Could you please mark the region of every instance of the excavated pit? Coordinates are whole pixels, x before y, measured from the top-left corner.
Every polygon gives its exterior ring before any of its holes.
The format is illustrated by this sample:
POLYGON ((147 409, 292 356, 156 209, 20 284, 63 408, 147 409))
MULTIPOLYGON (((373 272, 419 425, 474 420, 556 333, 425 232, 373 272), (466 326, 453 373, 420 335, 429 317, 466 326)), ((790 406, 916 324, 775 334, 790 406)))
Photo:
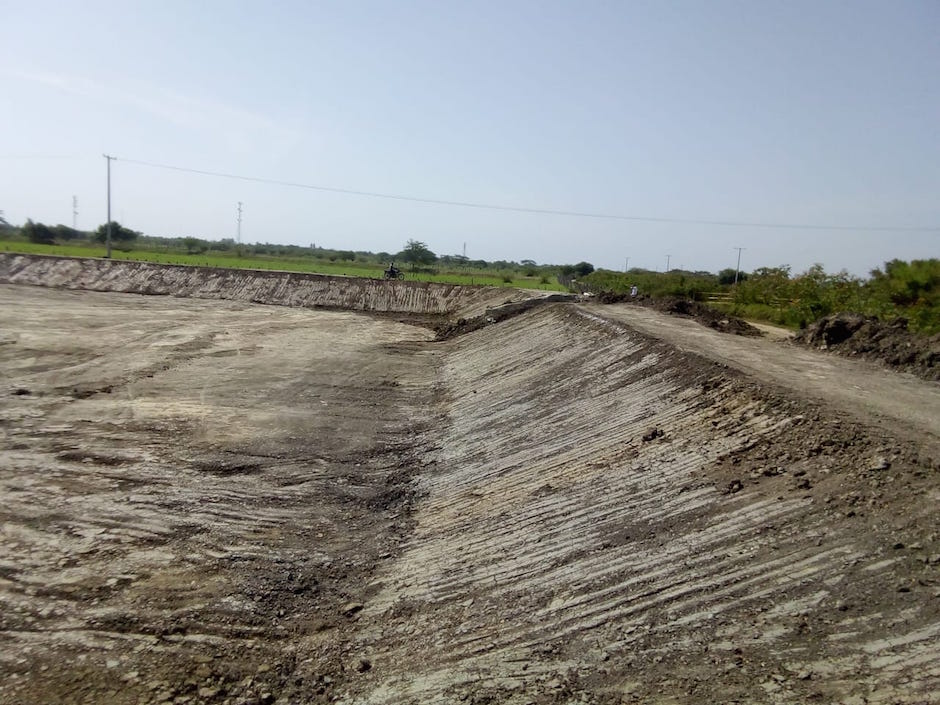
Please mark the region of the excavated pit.
MULTIPOLYGON (((791 702, 940 703, 940 536, 937 517, 938 386, 828 357, 805 385, 774 370, 793 354, 779 344, 692 330, 687 341, 649 310, 631 324, 631 310, 549 304, 443 342, 426 329, 360 313, 216 300, 95 292, 0 284, 0 528, 0 701, 22 703, 611 703, 791 702), (864 379, 919 408, 855 404, 851 395, 825 394, 826 369, 864 379), (714 355, 691 350, 716 335, 714 355), (767 364, 750 369, 748 354, 767 364)), ((489 295, 456 293, 450 311, 469 311, 489 295)), ((30 281, 63 286, 55 267, 30 281)))
POLYGON ((375 279, 270 270, 251 270, 154 264, 147 262, 0 253, 0 282, 33 285, 75 290, 102 291, 237 301, 293 307, 362 311, 434 317, 469 318, 484 315, 487 308, 552 295, 548 292, 522 291, 516 289, 446 284, 418 281, 386 281, 375 279))

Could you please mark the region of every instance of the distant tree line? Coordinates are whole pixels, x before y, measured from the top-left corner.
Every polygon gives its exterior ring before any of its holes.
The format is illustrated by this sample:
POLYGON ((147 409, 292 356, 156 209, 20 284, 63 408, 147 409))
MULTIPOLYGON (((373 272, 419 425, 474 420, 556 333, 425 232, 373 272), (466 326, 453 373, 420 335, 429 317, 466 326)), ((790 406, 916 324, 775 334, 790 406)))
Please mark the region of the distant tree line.
MULTIPOLYGON (((81 241, 104 243, 108 237, 108 229, 107 224, 103 224, 96 230, 92 232, 81 231, 61 224, 52 226, 28 220, 19 230, 22 237, 33 243, 50 245, 81 241)), ((110 236, 112 242, 116 247, 126 249, 137 240, 141 233, 125 227, 112 220, 110 236)))
MULTIPOLYGON (((336 263, 359 263, 363 265, 386 265, 393 261, 410 265, 412 270, 434 273, 436 267, 448 271, 489 272, 508 279, 510 274, 532 277, 542 277, 543 283, 548 283, 548 277, 560 276, 565 279, 583 276, 593 271, 594 266, 586 262, 560 265, 538 264, 532 259, 524 259, 520 261, 471 259, 463 255, 436 255, 425 242, 409 239, 397 253, 360 251, 328 248, 312 244, 308 246, 271 243, 239 244, 232 238, 213 240, 191 236, 169 237, 152 236, 132 230, 112 220, 112 243, 118 250, 127 250, 132 247, 144 250, 187 253, 191 255, 208 253, 227 254, 242 257, 269 257, 307 259, 336 263)), ((53 226, 29 221, 19 228, 6 224, 4 237, 20 237, 34 243, 49 245, 104 243, 106 226, 102 225, 93 231, 80 231, 61 224, 53 226)))
POLYGON ((829 275, 819 263, 800 274, 792 274, 790 266, 762 267, 749 273, 739 272, 737 285, 733 285, 735 269, 725 269, 717 274, 676 270, 661 274, 636 268, 627 273, 600 270, 578 280, 579 287, 596 292, 605 291, 624 293, 636 284, 641 295, 660 296, 678 296, 702 300, 718 292, 724 292, 723 300, 715 304, 734 315, 769 321, 793 327, 803 327, 831 313, 850 311, 886 318, 901 317, 907 319, 911 329, 930 334, 940 333, 940 259, 904 261, 895 259, 872 271, 868 278, 855 277, 844 271, 829 275))
POLYGON ((60 242, 67 242, 78 239, 88 239, 88 234, 63 225, 50 226, 40 223, 35 223, 31 220, 27 220, 26 224, 21 227, 21 233, 25 236, 28 241, 39 244, 47 244, 51 245, 60 242))
MULTIPOLYGON (((676 270, 661 273, 635 268, 626 273, 595 269, 591 263, 540 265, 530 258, 519 261, 470 259, 462 255, 437 255, 423 242, 410 238, 398 253, 357 251, 319 247, 265 243, 239 244, 232 238, 209 240, 191 236, 169 237, 148 236, 112 221, 111 236, 114 247, 120 250, 139 249, 197 254, 212 252, 243 256, 289 258, 382 265, 394 261, 410 265, 412 269, 434 273, 438 267, 449 271, 488 272, 512 282, 513 276, 540 277, 545 284, 550 276, 579 290, 626 292, 636 285, 641 295, 662 296, 669 295, 703 299, 717 292, 724 292, 722 304, 729 312, 793 326, 803 326, 836 311, 853 311, 883 317, 902 316, 908 319, 912 328, 929 333, 940 333, 940 260, 892 260, 863 279, 841 272, 828 275, 820 264, 793 276, 789 266, 763 267, 749 273, 736 271, 728 267, 717 273, 676 270)), ((105 242, 107 227, 105 223, 90 233, 59 224, 52 226, 30 220, 18 228, 7 222, 0 210, 0 230, 5 238, 18 238, 45 245, 105 242)))
POLYGON ((802 327, 829 314, 842 311, 852 311, 883 318, 900 317, 907 319, 912 329, 932 334, 940 331, 940 258, 908 261, 895 259, 871 271, 868 279, 853 276, 844 271, 830 275, 818 264, 795 276, 791 275, 789 266, 762 268, 753 272, 749 279, 733 291, 733 302, 739 311, 763 307, 772 310, 778 322, 802 327))

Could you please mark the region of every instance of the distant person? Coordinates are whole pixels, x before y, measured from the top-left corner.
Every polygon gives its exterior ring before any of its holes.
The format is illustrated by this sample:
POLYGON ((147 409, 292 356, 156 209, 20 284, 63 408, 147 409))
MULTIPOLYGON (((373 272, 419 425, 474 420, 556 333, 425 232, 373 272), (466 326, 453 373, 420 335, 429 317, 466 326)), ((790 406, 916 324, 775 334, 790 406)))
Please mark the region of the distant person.
POLYGON ((630 295, 635 298, 638 294, 638 289, 637 285, 632 285, 630 291, 630 295))

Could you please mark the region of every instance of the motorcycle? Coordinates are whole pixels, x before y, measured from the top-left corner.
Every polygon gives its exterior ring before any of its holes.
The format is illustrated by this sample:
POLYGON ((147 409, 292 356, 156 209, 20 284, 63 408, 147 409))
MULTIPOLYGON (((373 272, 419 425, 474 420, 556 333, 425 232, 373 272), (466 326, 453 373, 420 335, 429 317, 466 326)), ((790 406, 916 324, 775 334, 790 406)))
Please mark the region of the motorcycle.
POLYGON ((404 280, 405 277, 404 273, 393 265, 384 271, 384 280, 404 280))

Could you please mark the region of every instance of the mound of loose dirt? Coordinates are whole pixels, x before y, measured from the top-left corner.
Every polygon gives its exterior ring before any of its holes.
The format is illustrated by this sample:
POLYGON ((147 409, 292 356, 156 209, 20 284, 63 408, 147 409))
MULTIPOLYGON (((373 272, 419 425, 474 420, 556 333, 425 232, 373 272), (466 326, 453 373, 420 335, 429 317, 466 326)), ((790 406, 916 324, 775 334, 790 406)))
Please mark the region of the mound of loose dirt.
POLYGON ((541 306, 574 301, 574 296, 563 294, 552 294, 547 296, 514 302, 509 300, 502 305, 487 309, 483 315, 443 322, 433 327, 437 335, 437 340, 445 340, 475 331, 489 324, 499 322, 516 316, 541 306))
POLYGON ((469 333, 479 329, 486 325, 487 321, 485 316, 479 316, 468 319, 464 318, 460 318, 455 321, 447 321, 438 325, 434 328, 437 340, 445 340, 469 333))
POLYGON ((891 367, 907 371, 928 380, 940 380, 940 334, 930 337, 919 335, 908 330, 908 321, 902 317, 885 322, 875 317, 844 312, 825 317, 809 326, 795 338, 796 342, 848 356, 856 356, 880 361, 891 367))
POLYGON ((725 314, 699 302, 677 297, 656 298, 644 296, 634 298, 627 294, 608 292, 601 292, 595 297, 599 303, 606 304, 629 302, 648 307, 667 313, 691 318, 704 325, 720 331, 740 335, 757 337, 762 335, 761 331, 742 319, 725 314))

